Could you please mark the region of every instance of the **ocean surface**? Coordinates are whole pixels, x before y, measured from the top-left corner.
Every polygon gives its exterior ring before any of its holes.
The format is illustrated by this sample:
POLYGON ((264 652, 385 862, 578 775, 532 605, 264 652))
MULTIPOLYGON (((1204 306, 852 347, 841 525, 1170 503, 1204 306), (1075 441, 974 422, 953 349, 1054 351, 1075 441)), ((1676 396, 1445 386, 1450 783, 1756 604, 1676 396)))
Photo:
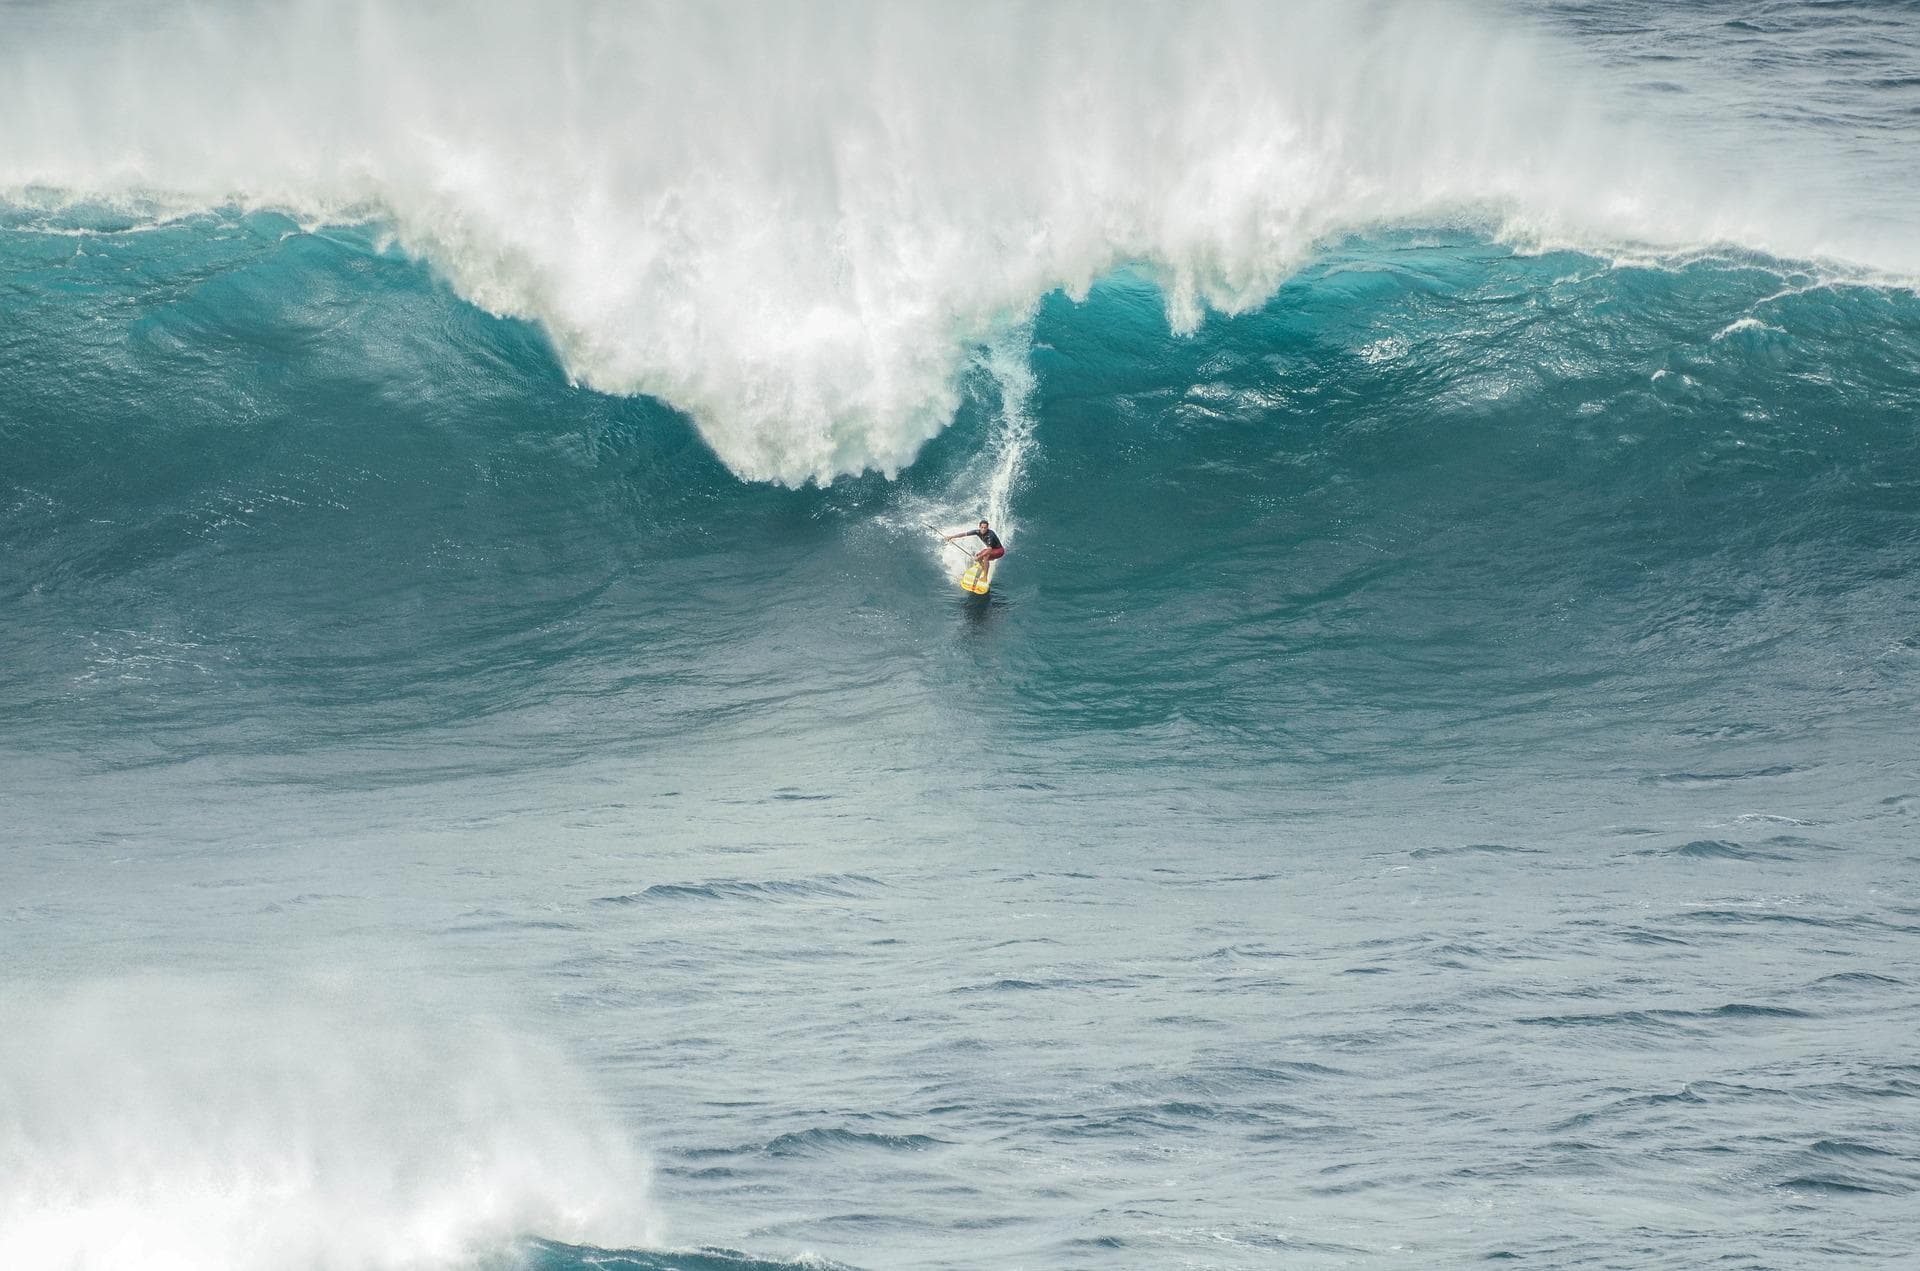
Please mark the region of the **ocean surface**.
POLYGON ((1895 2, 826 5, 53 4, 0 3, 0 1266, 12 1271, 739 1271, 746 1268, 1897 1268, 1920 1246, 1920 9, 1895 2), (931 533, 989 516, 1010 545, 989 599, 967 598, 931 533))

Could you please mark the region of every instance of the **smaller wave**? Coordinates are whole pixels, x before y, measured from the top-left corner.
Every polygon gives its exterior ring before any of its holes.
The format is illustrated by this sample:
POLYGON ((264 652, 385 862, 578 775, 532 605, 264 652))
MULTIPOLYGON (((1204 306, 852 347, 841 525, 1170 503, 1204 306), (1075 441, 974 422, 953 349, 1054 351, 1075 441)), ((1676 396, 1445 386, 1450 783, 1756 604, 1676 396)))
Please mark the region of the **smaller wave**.
POLYGON ((1759 1019, 1802 1020, 1816 1018, 1810 1013, 1796 1009, 1743 1003, 1731 1003, 1708 1010, 1663 1009, 1521 1017, 1516 1022, 1523 1024, 1556 1027, 1632 1027, 1666 1029, 1719 1020, 1759 1019))
POLYGON ((1457 846, 1434 846, 1415 849, 1407 854, 1412 859, 1421 860, 1463 855, 1489 855, 1540 854, 1540 849, 1535 848, 1494 843, 1475 843, 1457 846))
POLYGON ((1810 1150, 1819 1155, 1847 1158, 1882 1159, 1902 1160, 1901 1154, 1867 1144, 1851 1141, 1822 1139, 1812 1144, 1810 1150))
POLYGON ((1209 1089, 1278 1084, 1293 1084, 1299 1081, 1330 1077, 1349 1077, 1351 1071, 1310 1061, 1280 1061, 1258 1066, 1230 1065, 1209 1069, 1197 1074, 1187 1074, 1177 1081, 1184 1087, 1209 1089))
POLYGON ((1668 946, 1691 947, 1690 941, 1675 935, 1642 927, 1624 927, 1616 930, 1614 934, 1630 943, 1658 946, 1668 946))
POLYGON ((1037 981, 1015 978, 1004 978, 985 983, 960 987, 951 991, 961 994, 985 992, 1014 992, 1043 991, 1067 986, 1067 982, 1059 980, 1037 981))
POLYGON ((1674 857, 1698 860, 1761 861, 1781 861, 1794 859, 1789 854, 1772 851, 1730 840, 1695 840, 1673 847, 1644 849, 1633 854, 1645 857, 1674 857))
POLYGON ((1785 1191, 1822 1193, 1838 1196, 1895 1194, 1892 1189, 1876 1186, 1837 1176, 1799 1176, 1782 1181, 1777 1186, 1785 1191))
POLYGON ((1851 988, 1898 988, 1905 987, 1906 982, 1896 978, 1869 972, 1846 972, 1824 976, 1814 981, 1810 987, 1851 988))
POLYGON ((781 1135, 768 1142, 763 1149, 768 1155, 779 1156, 809 1155, 857 1150, 879 1149, 891 1152, 921 1152, 944 1146, 946 1141, 922 1134, 894 1135, 856 1131, 835 1127, 817 1127, 781 1135))
POLYGON ((1657 1012, 1641 1011, 1562 1014, 1520 1017, 1516 1022, 1524 1025, 1550 1027, 1670 1026, 1674 1022, 1657 1012))
POLYGON ((1754 769, 1717 772, 1676 772, 1655 774, 1644 779, 1648 784, 1683 787, 1710 786, 1748 780, 1767 779, 1792 775, 1801 770, 1791 765, 1771 765, 1754 769))
POLYGON ((1793 1008, 1768 1006, 1742 1003, 1732 1003, 1698 1016, 1704 1018, 1804 1019, 1816 1018, 1812 1013, 1793 1008))
POLYGON ((812 879, 769 881, 735 880, 713 880, 696 883, 654 883, 635 892, 593 898, 593 903, 603 905, 628 905, 656 901, 704 900, 733 900, 766 901, 799 898, 851 899, 865 890, 881 885, 875 879, 862 875, 838 875, 812 879))
POLYGON ((1745 332, 1765 332, 1784 335, 1784 330, 1751 316, 1747 316, 1730 323, 1710 338, 1712 342, 1721 342, 1730 336, 1745 332))
POLYGON ((1733 910, 1709 909, 1689 911, 1678 916, 1683 920, 1726 925, 1770 925, 1803 926, 1824 929, 1841 929, 1875 924, 1862 919, 1832 919, 1810 915, 1758 909, 1750 910, 1733 910))
POLYGON ((1615 1099, 1601 1107, 1578 1112, 1555 1123, 1551 1128, 1556 1133, 1563 1134, 1650 1112, 1670 1112, 1677 1107, 1706 1104, 1709 1100, 1689 1085, 1678 1091, 1635 1095, 1615 1099))
POLYGON ((712 1247, 666 1250, 609 1249, 538 1240, 527 1242, 524 1248, 525 1271, 725 1271, 854 1271, 849 1265, 804 1253, 790 1260, 764 1259, 731 1249, 712 1247))

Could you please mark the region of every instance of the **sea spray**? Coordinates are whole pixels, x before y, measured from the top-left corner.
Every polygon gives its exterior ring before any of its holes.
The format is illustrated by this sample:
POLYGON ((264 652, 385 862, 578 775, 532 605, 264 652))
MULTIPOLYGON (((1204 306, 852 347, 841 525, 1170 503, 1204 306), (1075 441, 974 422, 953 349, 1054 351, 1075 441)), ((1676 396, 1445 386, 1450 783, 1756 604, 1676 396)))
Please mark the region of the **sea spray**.
POLYGON ((984 365, 994 379, 999 393, 999 415, 993 434, 992 468, 986 484, 987 515, 1003 536, 1010 536, 1015 530, 1012 501, 1034 439, 1034 422, 1031 410, 1036 381, 1030 361, 1031 326, 1029 322, 1004 334, 989 347, 984 365))
POLYGON ((693 416, 708 444, 739 476, 796 483, 871 469, 893 475, 955 415, 970 349, 992 340, 1053 289, 1077 295, 1114 266, 1135 261, 1161 281, 1173 327, 1191 331, 1206 311, 1255 307, 1330 238, 1380 223, 1465 224, 1527 244, 1677 247, 1730 240, 1784 255, 1852 251, 1887 269, 1913 264, 1904 247, 1848 237, 1846 199, 1823 211, 1755 189, 1740 172, 1676 148, 1622 108, 1615 85, 1528 26, 1489 9, 1411 4, 946 6, 853 3, 822 11, 772 6, 566 5, 530 9, 278 3, 182 14, 82 6, 72 13, 9 14, 0 65, 0 200, 54 209, 115 204, 150 214, 228 205, 284 207, 306 223, 370 219, 483 308, 538 320, 574 381, 612 393, 652 393, 693 416))
POLYGON ((136 1266, 145 1271, 333 1271, 459 1267, 532 1229, 569 1239, 650 1239, 645 1167, 575 1071, 548 1048, 495 1026, 430 1024, 414 1005, 364 984, 296 984, 277 992, 201 980, 150 977, 6 996, 0 1048, 0 1265, 98 1271, 136 1266))

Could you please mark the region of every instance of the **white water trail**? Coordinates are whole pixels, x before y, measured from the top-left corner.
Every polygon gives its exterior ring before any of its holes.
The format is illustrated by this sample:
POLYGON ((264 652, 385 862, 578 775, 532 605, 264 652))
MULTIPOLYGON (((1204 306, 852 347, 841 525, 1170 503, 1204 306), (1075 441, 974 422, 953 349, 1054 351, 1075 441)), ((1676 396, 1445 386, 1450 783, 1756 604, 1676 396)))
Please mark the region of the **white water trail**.
POLYGON ((0 199, 54 208, 90 201, 155 209, 283 207, 304 221, 376 219, 476 305, 539 322, 574 380, 606 392, 654 394, 688 413, 719 457, 742 477, 796 483, 870 469, 896 473, 954 416, 970 353, 1056 288, 1076 296, 1117 265, 1137 263, 1162 283, 1174 327, 1257 305, 1330 238, 1377 225, 1459 226, 1527 245, 1672 248, 1730 242, 1788 257, 1843 256, 1894 269, 1920 264, 1915 242, 1860 231, 1845 174, 1773 173, 1748 158, 1781 153, 1763 141, 1702 155, 1654 119, 1623 119, 1621 84, 1490 4, 1328 0, 958 4, 849 0, 829 6, 746 3, 444 3, 439 0, 278 0, 181 8, 83 1, 0 8, 0 199))
MULTIPOLYGON (((1037 382, 1031 364, 1032 325, 1030 320, 1007 327, 977 354, 977 366, 992 380, 997 400, 983 446, 954 476, 944 496, 937 501, 908 500, 901 521, 882 518, 882 522, 913 530, 972 529, 979 519, 987 519, 1011 552, 1018 525, 1013 503, 1035 443, 1032 397, 1037 382)), ((933 542, 933 555, 942 571, 959 572, 980 548, 978 540, 964 539, 951 543, 933 542)))
POLYGON ((1031 323, 1026 323, 1003 334, 990 344, 984 365, 995 381, 999 392, 1000 406, 992 444, 992 465, 986 486, 986 514, 999 534, 1010 544, 1017 529, 1012 502, 1034 441, 1034 419, 1030 408, 1036 383, 1031 362, 1031 323))

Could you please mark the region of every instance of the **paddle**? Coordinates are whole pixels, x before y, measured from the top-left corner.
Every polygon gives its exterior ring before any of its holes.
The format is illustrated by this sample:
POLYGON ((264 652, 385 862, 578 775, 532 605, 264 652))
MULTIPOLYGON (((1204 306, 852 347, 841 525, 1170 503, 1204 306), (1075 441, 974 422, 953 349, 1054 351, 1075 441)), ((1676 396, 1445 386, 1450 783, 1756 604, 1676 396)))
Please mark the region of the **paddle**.
POLYGON ((923 521, 921 525, 942 540, 944 546, 950 547, 971 559, 973 554, 960 547, 935 527, 923 521))

